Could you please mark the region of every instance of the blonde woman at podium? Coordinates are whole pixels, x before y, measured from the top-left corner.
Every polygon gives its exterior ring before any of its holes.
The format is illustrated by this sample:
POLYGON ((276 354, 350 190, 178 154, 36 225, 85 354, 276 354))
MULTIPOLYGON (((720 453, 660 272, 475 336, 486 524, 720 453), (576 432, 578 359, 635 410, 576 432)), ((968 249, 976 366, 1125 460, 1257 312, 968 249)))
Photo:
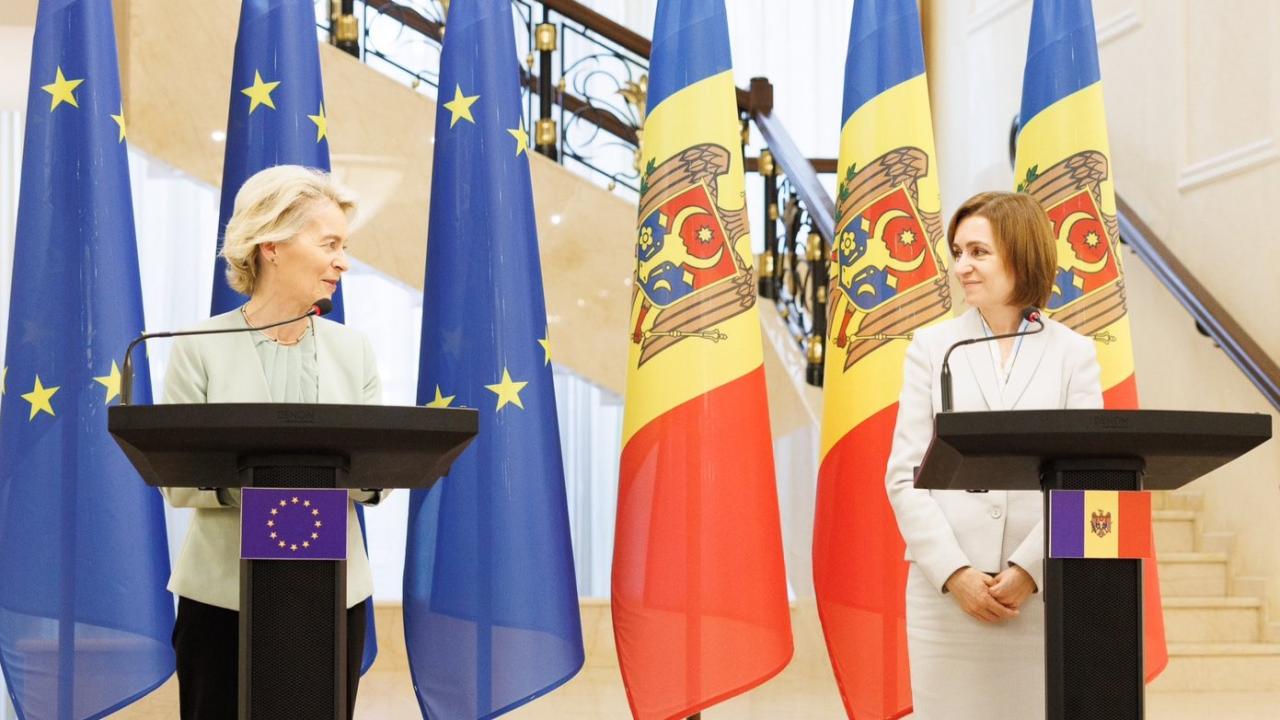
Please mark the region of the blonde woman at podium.
MULTIPOLYGON (((204 321, 200 329, 243 329, 242 333, 182 337, 175 340, 165 381, 163 403, 302 403, 379 404, 380 380, 369 340, 358 331, 322 318, 310 317, 259 332, 254 328, 302 316, 321 298, 331 298, 348 266, 345 250, 350 220, 357 206, 351 194, 323 172, 298 166, 276 166, 249 177, 237 194, 222 249, 229 286, 249 299, 239 308, 204 321)), ((196 509, 168 588, 180 598, 173 639, 177 660, 181 715, 184 720, 221 720, 237 717, 240 517, 239 491, 166 488, 163 493, 173 506, 196 509)), ((347 538, 348 718, 353 714, 366 629, 365 604, 373 591, 371 573, 353 507, 348 509, 347 538)), ((353 501, 376 505, 382 493, 352 492, 353 501)))
MULTIPOLYGON (((1023 317, 1027 306, 1044 307, 1051 295, 1057 271, 1056 242, 1043 208, 1029 195, 986 191, 967 200, 951 219, 947 234, 955 275, 970 309, 959 317, 916 332, 907 352, 892 451, 886 467, 886 489, 911 561, 906 590, 906 618, 914 716, 923 720, 1018 719, 1045 717, 1044 610, 1041 598, 1043 547, 1041 493, 1028 491, 930 491, 913 487, 913 468, 919 465, 932 435, 934 415, 942 410, 940 374, 945 353, 958 341, 1035 330, 1023 317)), ((1093 341, 1047 318, 1042 332, 959 347, 951 356, 955 411, 1102 408, 1099 366, 1093 341)))

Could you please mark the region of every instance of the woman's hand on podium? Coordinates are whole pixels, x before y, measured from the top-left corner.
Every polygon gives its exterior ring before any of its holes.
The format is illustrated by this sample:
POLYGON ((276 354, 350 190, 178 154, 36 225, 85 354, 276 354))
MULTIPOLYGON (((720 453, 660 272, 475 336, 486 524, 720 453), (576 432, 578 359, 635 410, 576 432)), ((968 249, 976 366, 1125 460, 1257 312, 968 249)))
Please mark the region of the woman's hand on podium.
POLYGON ((972 617, 983 622, 996 623, 1015 617, 1019 614, 1016 608, 1008 607, 991 594, 991 588, 996 582, 996 578, 967 566, 955 571, 945 583, 946 588, 963 611, 972 617))
POLYGON ((1016 610, 1028 597, 1036 591, 1036 584, 1029 574, 1022 568, 1013 564, 998 574, 989 588, 991 595, 999 602, 1008 608, 1016 610))

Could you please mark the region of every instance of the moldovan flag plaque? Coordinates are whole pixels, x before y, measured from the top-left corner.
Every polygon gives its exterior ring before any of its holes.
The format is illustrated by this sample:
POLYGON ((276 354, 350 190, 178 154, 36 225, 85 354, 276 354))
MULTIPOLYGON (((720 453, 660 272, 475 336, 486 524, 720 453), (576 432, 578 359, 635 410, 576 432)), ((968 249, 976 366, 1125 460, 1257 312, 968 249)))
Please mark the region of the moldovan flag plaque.
POLYGON ((1123 559, 1143 559, 1152 557, 1151 539, 1152 535, 1150 493, 1138 491, 1051 490, 1050 495, 1050 514, 1051 520, 1049 557, 1054 558, 1123 559))

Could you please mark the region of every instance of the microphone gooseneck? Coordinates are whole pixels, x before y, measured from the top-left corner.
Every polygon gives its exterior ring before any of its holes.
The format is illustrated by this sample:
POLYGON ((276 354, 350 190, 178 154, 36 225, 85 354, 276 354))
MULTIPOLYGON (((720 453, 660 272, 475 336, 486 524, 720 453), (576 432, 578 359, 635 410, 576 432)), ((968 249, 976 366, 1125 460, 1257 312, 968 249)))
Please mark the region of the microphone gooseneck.
POLYGON ((144 332, 132 340, 127 347, 121 372, 121 405, 130 405, 132 397, 133 373, 132 353, 136 346, 150 339, 197 335, 224 334, 265 330, 285 325, 315 316, 322 316, 332 311, 333 305, 329 298, 321 298, 314 302, 305 313, 300 316, 265 325, 240 328, 234 328, 203 330, 165 331, 150 333, 144 332))
POLYGON ((960 347, 977 343, 1036 334, 1043 331, 1045 327, 1040 309, 1030 305, 1020 312, 1021 320, 1038 325, 1035 330, 1031 330, 1000 334, 962 340, 951 345, 945 353, 940 376, 941 404, 941 412, 953 412, 953 402, 952 377, 949 365, 949 359, 953 351, 960 347))

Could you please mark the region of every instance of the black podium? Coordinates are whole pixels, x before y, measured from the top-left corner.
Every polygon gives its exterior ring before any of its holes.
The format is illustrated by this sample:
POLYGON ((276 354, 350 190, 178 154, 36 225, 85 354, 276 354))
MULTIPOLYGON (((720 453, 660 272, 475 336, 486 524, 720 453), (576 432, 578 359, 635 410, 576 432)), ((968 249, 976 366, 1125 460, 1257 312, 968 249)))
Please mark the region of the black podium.
MULTIPOLYGON (((110 407, 107 428, 148 485, 213 489, 250 487, 351 489, 428 488, 442 476, 479 430, 476 410, 409 407, 293 404, 190 404, 110 407)), ((346 561, 241 560, 239 717, 243 720, 297 718, 341 720, 346 717, 346 561)))
MULTIPOLYGON (((944 490, 1037 490, 1045 492, 1045 557, 1050 547, 1049 495, 1051 490, 1171 490, 1179 487, 1249 451, 1271 437, 1271 416, 1256 414, 1164 411, 1047 410, 939 413, 936 417, 934 436, 915 478, 917 488, 944 490)), ((1142 569, 1141 559, 1046 559, 1041 594, 1045 604, 1047 720, 1133 720, 1144 716, 1142 569)))

